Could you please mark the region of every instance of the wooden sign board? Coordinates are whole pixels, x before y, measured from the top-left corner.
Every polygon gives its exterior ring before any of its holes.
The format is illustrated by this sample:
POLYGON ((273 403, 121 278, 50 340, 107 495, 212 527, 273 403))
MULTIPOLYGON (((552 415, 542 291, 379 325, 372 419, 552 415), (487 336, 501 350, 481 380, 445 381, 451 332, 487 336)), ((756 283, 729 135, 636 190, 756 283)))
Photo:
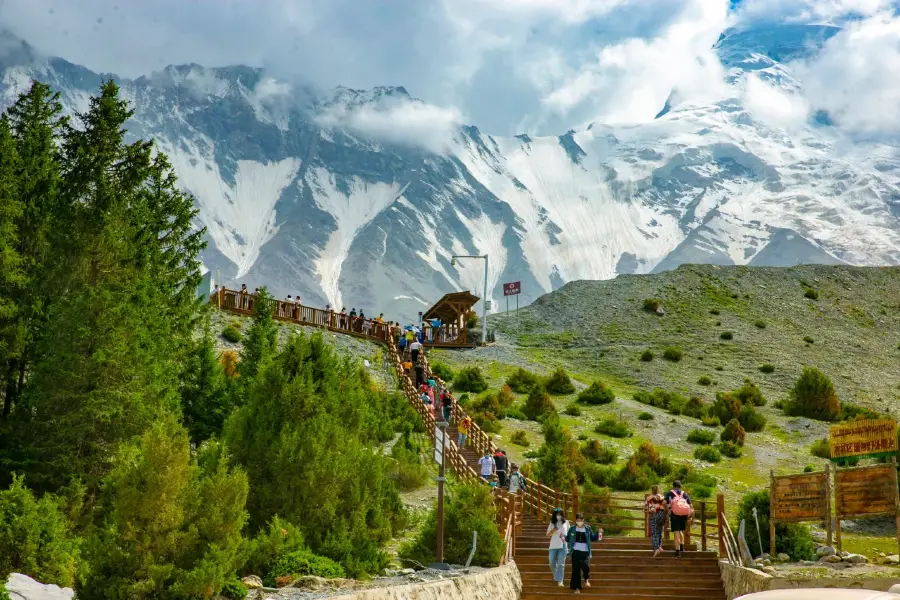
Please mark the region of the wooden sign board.
POLYGON ((824 472, 818 473, 807 473, 799 475, 779 476, 773 478, 773 514, 775 519, 780 522, 792 522, 816 520, 826 520, 829 496, 828 474, 824 472))
POLYGON ((835 477, 836 503, 837 543, 839 552, 842 548, 841 535, 841 520, 893 516, 897 530, 898 546, 900 546, 900 490, 898 490, 897 465, 896 457, 888 464, 837 470, 835 477))
POLYGON ((829 437, 829 443, 831 454, 831 459, 836 462, 841 462, 849 458, 883 457, 898 453, 898 441, 897 437, 898 427, 897 422, 891 419, 866 419, 843 423, 831 427, 829 437))

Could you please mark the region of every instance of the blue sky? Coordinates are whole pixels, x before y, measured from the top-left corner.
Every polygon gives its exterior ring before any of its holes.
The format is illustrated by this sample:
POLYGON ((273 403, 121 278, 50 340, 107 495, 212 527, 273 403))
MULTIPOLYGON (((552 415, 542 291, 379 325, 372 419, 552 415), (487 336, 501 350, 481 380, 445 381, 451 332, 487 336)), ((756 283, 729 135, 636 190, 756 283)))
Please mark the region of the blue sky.
MULTIPOLYGON (((324 87, 340 85, 365 88, 380 85, 401 85, 436 109, 430 117, 471 122, 492 133, 560 133, 593 120, 632 122, 653 118, 674 86, 689 94, 716 94, 723 72, 711 47, 725 28, 763 22, 808 21, 840 21, 852 12, 862 19, 876 19, 890 8, 888 0, 583 0, 77 0, 0 0, 0 22, 47 54, 58 55, 96 70, 134 77, 174 63, 193 62, 213 67, 239 63, 265 67, 278 79, 324 87)), ((892 28, 884 40, 900 34, 892 28)))

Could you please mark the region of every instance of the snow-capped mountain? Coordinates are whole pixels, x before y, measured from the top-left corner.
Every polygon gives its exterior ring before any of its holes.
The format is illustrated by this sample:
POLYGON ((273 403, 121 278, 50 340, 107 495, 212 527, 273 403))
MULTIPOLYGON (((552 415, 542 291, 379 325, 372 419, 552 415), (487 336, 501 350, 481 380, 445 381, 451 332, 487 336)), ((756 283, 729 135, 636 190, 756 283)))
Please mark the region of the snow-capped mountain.
MULTIPOLYGON (((789 133, 763 124, 742 104, 742 92, 755 79, 790 93, 803 87, 790 65, 836 32, 835 27, 793 25, 725 33, 716 46, 734 96, 707 104, 684 104, 675 90, 652 123, 613 127, 598 123, 554 137, 494 137, 473 126, 457 127, 445 145, 412 145, 383 130, 383 135, 362 134, 352 117, 419 105, 401 86, 362 91, 340 88, 326 94, 285 84, 249 67, 205 68, 198 65, 172 66, 150 76, 118 82, 137 110, 129 131, 136 136, 154 138, 170 158, 184 188, 194 194, 210 239, 204 260, 228 285, 269 286, 276 295, 298 295, 305 304, 353 307, 411 318, 446 292, 466 288, 481 296, 484 262, 468 259, 451 266, 452 254, 489 254, 488 283, 495 310, 503 310, 501 283, 522 281, 522 304, 574 279, 601 279, 673 268, 684 262, 785 266, 800 263, 900 264, 900 158, 894 145, 848 143, 829 126, 828 114, 817 114, 803 129, 789 133)), ((68 110, 83 110, 104 76, 58 58, 41 58, 22 41, 0 61, 0 106, 12 102, 33 77, 55 86, 68 110)))

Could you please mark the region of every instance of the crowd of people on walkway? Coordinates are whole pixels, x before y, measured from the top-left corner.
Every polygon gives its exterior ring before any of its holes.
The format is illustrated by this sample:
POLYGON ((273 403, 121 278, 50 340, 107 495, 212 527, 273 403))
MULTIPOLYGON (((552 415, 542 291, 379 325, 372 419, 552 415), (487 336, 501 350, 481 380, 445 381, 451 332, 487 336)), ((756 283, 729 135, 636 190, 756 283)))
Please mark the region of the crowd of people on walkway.
MULTIPOLYGON (((574 593, 580 594, 582 589, 590 586, 590 566, 589 561, 592 556, 592 542, 600 542, 603 538, 603 528, 594 531, 586 521, 583 513, 576 513, 574 526, 566 518, 564 508, 554 508, 545 534, 549 539, 549 562, 552 575, 559 587, 564 587, 564 575, 566 560, 571 557, 571 572, 569 586, 574 593)), ((675 479, 671 490, 664 495, 660 494, 659 485, 654 485, 646 499, 644 510, 649 519, 652 549, 654 559, 661 553, 665 522, 668 514, 670 529, 674 533, 675 548, 674 557, 681 557, 684 551, 684 534, 694 514, 690 497, 683 489, 680 481, 675 479)))

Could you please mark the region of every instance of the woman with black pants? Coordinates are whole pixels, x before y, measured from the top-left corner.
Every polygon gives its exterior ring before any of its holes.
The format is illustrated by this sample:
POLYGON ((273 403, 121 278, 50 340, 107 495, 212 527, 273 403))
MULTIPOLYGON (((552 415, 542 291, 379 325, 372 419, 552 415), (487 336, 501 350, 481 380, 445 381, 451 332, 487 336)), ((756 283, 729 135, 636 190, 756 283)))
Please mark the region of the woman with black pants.
POLYGON ((575 594, 580 594, 582 587, 590 587, 590 575, 589 560, 592 555, 591 542, 602 539, 602 528, 595 532, 585 522, 583 513, 577 513, 575 525, 569 528, 566 538, 568 550, 568 554, 572 557, 572 571, 570 585, 575 594))

